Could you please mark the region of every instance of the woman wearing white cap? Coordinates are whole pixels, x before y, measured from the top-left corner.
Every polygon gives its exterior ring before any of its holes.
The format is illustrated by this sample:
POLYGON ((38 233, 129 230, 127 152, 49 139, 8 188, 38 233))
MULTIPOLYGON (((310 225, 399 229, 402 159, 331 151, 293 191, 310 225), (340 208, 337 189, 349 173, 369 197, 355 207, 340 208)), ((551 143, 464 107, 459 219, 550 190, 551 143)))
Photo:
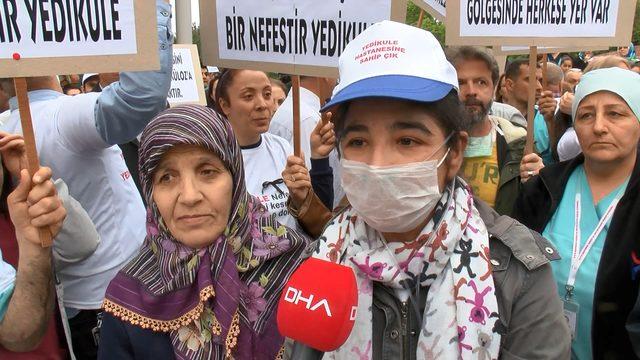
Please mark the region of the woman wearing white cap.
MULTIPOLYGON (((348 45, 340 58, 340 82, 325 110, 333 109, 341 157, 341 181, 350 204, 331 221, 318 241, 314 257, 353 267, 358 282, 358 307, 354 327, 346 343, 325 357, 339 359, 569 359, 569 333, 553 280, 549 260, 557 257, 551 245, 512 219, 500 216, 480 201, 475 202, 468 185, 457 175, 462 163, 468 136, 464 130, 468 125, 457 94, 458 79, 454 67, 448 63, 438 42, 430 33, 402 24, 386 21, 371 26, 348 45)), ((323 354, 297 343, 293 349, 293 358, 320 358, 323 354)))
POLYGON ((640 75, 620 68, 610 68, 592 71, 584 75, 577 87, 572 109, 573 125, 583 152, 576 159, 544 168, 538 176, 526 184, 516 203, 515 217, 553 242, 563 258, 552 266, 560 297, 564 303, 565 313, 573 330, 572 354, 574 359, 635 359, 625 324, 638 294, 638 283, 640 279, 640 204, 638 176, 640 172, 637 154, 638 143, 640 139, 640 75))

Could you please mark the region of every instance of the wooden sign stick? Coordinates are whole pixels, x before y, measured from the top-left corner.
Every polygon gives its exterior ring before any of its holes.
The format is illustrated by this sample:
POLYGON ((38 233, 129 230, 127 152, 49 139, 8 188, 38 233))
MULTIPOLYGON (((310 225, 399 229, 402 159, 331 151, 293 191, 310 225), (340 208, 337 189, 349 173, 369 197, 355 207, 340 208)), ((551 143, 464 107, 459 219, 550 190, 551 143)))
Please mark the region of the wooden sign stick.
POLYGON ((548 64, 547 58, 547 54, 543 54, 542 73, 542 81, 543 91, 546 91, 548 85, 547 74, 547 62, 548 64))
MULTIPOLYGON (((25 147, 28 164, 28 170, 31 177, 38 171, 40 167, 36 146, 35 138, 33 130, 32 121, 29 102, 26 77, 14 78, 14 84, 19 107, 19 110, 23 135, 25 143, 25 147)), ((44 248, 53 246, 53 239, 51 233, 45 228, 39 228, 41 245, 44 248)))
POLYGON ((535 107, 535 99, 537 80, 536 76, 537 64, 537 46, 530 46, 529 63, 529 83, 528 104, 527 127, 527 133, 525 149, 525 154, 529 154, 534 152, 534 129, 535 107))
POLYGON ((422 25, 424 17, 425 11, 421 9, 417 23, 417 27, 420 28, 422 28, 422 25))
POLYGON ((301 157, 300 132, 300 75, 293 75, 291 79, 292 79, 293 113, 293 133, 294 155, 298 157, 301 157))

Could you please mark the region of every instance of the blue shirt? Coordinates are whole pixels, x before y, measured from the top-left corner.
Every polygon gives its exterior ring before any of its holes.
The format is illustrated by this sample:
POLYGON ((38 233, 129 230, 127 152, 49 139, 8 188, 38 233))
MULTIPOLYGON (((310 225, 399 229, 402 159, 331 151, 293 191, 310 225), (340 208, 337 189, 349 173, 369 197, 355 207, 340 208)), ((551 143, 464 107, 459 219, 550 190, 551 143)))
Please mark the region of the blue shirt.
MULTIPOLYGON (((573 172, 568 181, 561 201, 556 211, 543 232, 543 236, 551 241, 556 247, 561 257, 560 260, 552 262, 552 269, 558 288, 559 296, 564 299, 566 292, 565 286, 568 279, 573 248, 575 216, 575 196, 579 191, 581 198, 581 214, 580 227, 581 237, 580 248, 582 249, 588 238, 594 231, 597 225, 611 204, 617 197, 621 197, 627 186, 628 180, 594 205, 592 194, 585 173, 583 165, 579 165, 573 172)), ((593 246, 580 267, 576 277, 574 293, 572 301, 579 304, 576 328, 576 337, 572 344, 572 359, 592 360, 592 348, 591 329, 596 278, 600 259, 608 231, 609 224, 608 222, 595 241, 593 246)))
POLYGON ((10 265, 3 261, 2 257, 2 253, 0 250, 0 322, 1 322, 5 314, 9 304, 10 299, 14 289, 16 273, 14 268, 10 265))

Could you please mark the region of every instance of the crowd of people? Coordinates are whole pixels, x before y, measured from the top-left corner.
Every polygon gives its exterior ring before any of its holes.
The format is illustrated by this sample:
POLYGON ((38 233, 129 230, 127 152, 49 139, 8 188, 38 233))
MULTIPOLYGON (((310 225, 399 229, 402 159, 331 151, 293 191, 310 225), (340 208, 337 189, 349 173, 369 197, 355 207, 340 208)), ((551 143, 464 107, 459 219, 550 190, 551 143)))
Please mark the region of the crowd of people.
POLYGON ((275 78, 260 70, 201 68, 208 105, 168 106, 172 59, 171 8, 164 0, 157 0, 159 71, 38 77, 28 79, 30 105, 41 169, 30 176, 12 79, 0 79, 0 359, 439 359, 640 359, 640 195, 638 147, 640 140, 640 68, 632 45, 611 53, 550 54, 537 58, 534 114, 529 118, 530 63, 528 58, 510 59, 503 72, 489 48, 469 46, 443 48, 430 32, 388 20, 372 25, 346 46, 340 58, 339 78, 300 77, 300 154, 294 154, 293 98, 288 77, 275 78), (326 353, 281 334, 276 323, 277 303, 289 278, 310 256, 352 268, 359 287, 354 327, 345 343, 326 353), (356 59, 359 51, 374 40, 392 38, 403 50, 398 56, 363 62, 356 59), (527 153, 527 126, 533 128, 534 152, 527 153), (41 247, 42 235, 53 236, 53 247, 41 247))

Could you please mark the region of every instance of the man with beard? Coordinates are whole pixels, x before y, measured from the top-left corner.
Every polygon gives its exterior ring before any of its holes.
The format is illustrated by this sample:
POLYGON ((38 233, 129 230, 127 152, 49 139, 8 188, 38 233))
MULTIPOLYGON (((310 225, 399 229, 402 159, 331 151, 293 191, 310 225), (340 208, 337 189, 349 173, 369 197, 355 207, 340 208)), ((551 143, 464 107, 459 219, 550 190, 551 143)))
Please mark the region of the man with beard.
POLYGON ((498 65, 494 58, 485 48, 465 46, 447 49, 447 57, 456 69, 459 83, 459 97, 465 107, 466 112, 472 119, 469 131, 469 142, 465 151, 463 164, 461 169, 462 175, 472 188, 475 196, 480 198, 501 214, 509 216, 521 185, 521 181, 525 181, 543 167, 541 158, 534 153, 522 158, 526 139, 526 129, 515 125, 505 119, 489 114, 493 100, 493 96, 499 75, 498 65))

